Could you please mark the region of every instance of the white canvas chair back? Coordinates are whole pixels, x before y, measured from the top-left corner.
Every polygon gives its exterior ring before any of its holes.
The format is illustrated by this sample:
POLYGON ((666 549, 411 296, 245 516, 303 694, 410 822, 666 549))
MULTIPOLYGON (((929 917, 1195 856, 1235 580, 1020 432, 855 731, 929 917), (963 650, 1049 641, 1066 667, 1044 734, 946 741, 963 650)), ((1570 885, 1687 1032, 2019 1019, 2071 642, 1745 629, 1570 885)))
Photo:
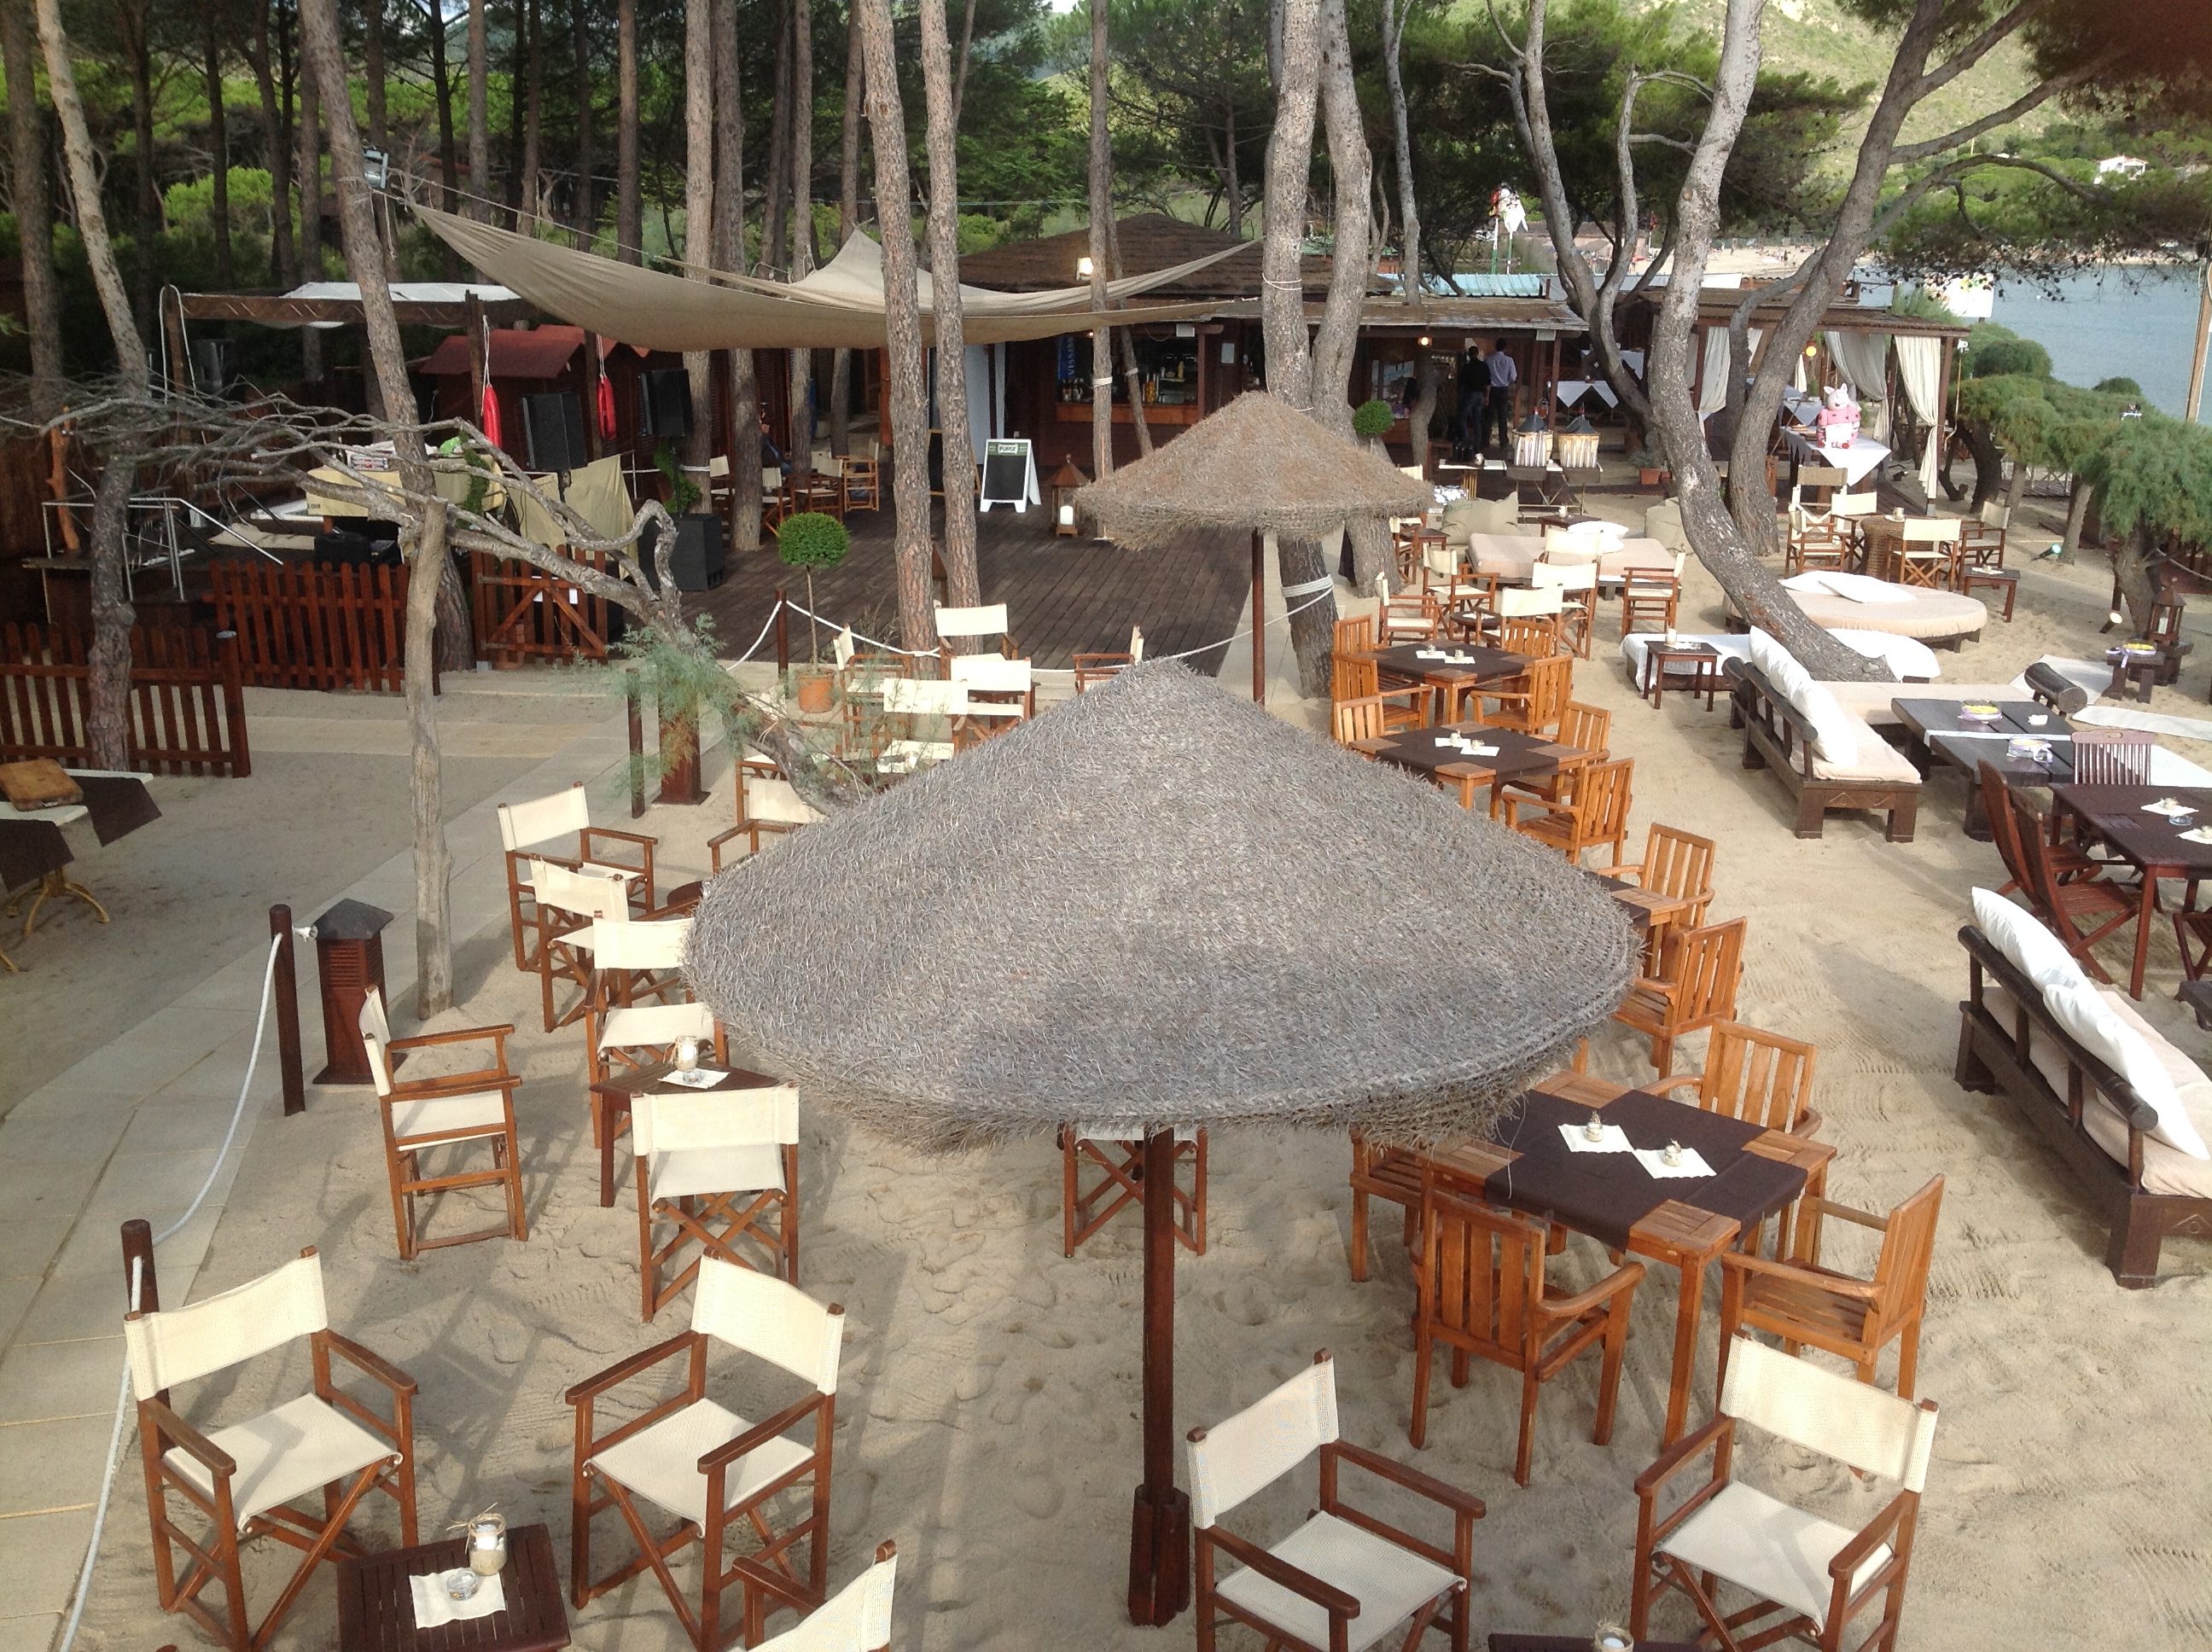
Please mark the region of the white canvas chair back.
POLYGON ((391 1037, 387 1016, 380 989, 371 987, 367 992, 356 1022, 369 1060, 372 1079, 377 1094, 381 1097, 391 1094, 393 1084, 388 1051, 391 1037))
POLYGON ((1985 501, 1979 508, 1978 518, 1983 525, 2001 529, 2008 527, 2010 513, 2008 507, 1996 499, 1985 501))
POLYGON ((1008 626, 1008 605, 1003 603, 975 607, 960 608, 936 607, 935 615, 937 631, 941 639, 1003 636, 1008 626))
POLYGON ((619 921, 628 911, 628 879, 623 875, 572 871, 542 860, 530 860, 532 884, 539 905, 581 918, 619 921))
POLYGON ((1877 495, 1872 492, 1856 494, 1838 494, 1832 496, 1830 504, 1831 514, 1838 519, 1874 514, 1878 504, 1877 495))
POLYGON ((952 716, 965 714, 968 709, 966 684, 952 680, 886 678, 882 685, 886 712, 891 713, 952 716))
POLYGON ((1133 626, 1128 652, 1131 656, 1132 663, 1140 663, 1144 657, 1144 639, 1140 628, 1133 626))
POLYGON ((584 787, 578 784, 546 797, 520 804, 501 804, 496 810, 504 848, 509 852, 542 843, 560 835, 582 830, 591 824, 584 787))
POLYGON ((803 800, 788 781, 777 775, 765 775, 743 771, 746 816, 749 819, 792 824, 811 823, 821 818, 818 812, 803 800))
POLYGON ((254 1280, 191 1306, 126 1318, 124 1328, 134 1389, 138 1397, 148 1398, 167 1388, 246 1361, 327 1327, 328 1319, 319 1256, 301 1257, 254 1280))
POLYGON ((1459 572, 1459 554, 1448 545, 1439 545, 1431 542, 1425 544, 1422 552, 1423 565, 1430 573, 1448 577, 1455 575, 1459 572))
POLYGON ((1597 584, 1598 570, 1595 562, 1562 566, 1540 560, 1531 567, 1533 586, 1539 587, 1551 587, 1565 592, 1593 591, 1597 584))
POLYGON ((955 655, 951 661, 951 680, 975 691, 1027 694, 1032 687, 1032 663, 1026 659, 1011 659, 984 654, 955 655))
POLYGON ((1723 1413, 1874 1475, 1898 1481, 1915 1494, 1923 1490, 1938 1414, 1933 1402, 1909 1400, 1738 1335, 1730 1351, 1728 1375, 1719 1408, 1723 1413))
POLYGON ((603 969, 663 970, 680 968, 690 919, 687 918, 651 921, 594 920, 586 944, 592 950, 597 967, 603 969))
POLYGON ((782 1279, 709 1254, 700 1260, 691 1328, 775 1364, 829 1395, 836 1392, 844 1320, 842 1309, 823 1305, 782 1279))
POLYGON ((1961 524, 1957 519, 1943 518, 1907 519, 1902 525, 1904 541, 1908 544, 1954 544, 1961 536, 1961 524))
POLYGON ((853 635, 850 627, 841 629, 833 641, 833 653, 837 667, 842 670, 849 666, 856 651, 853 635))
POLYGON ((655 1153, 769 1145, 793 1145, 798 1142, 798 1095, 794 1086, 781 1085, 739 1090, 692 1094, 644 1093, 632 1098, 632 1121, 635 1151, 641 1157, 655 1153))
POLYGON ((754 1652, 880 1652, 890 1644, 896 1555, 893 1554, 860 1575, 799 1625, 758 1645, 754 1652))
POLYGON ((1504 588, 1498 592, 1496 610, 1500 618, 1506 618, 1559 614, 1563 611, 1563 597, 1558 586, 1550 586, 1539 588, 1504 588))
POLYGON ((780 468, 773 466, 763 466, 761 471, 762 486, 764 492, 772 495, 781 491, 784 484, 784 477, 780 468))
POLYGON ((602 1040, 602 1048, 661 1047, 688 1036, 708 1043, 714 1036, 715 1025, 712 1007, 703 1003, 689 1002, 672 1004, 653 1004, 620 1008, 610 1013, 609 1036, 602 1040))
POLYGON ((1333 1360, 1318 1360, 1249 1407, 1206 1430, 1204 1438, 1188 1442, 1194 1526, 1201 1529, 1212 1527, 1224 1515, 1340 1436, 1333 1360))

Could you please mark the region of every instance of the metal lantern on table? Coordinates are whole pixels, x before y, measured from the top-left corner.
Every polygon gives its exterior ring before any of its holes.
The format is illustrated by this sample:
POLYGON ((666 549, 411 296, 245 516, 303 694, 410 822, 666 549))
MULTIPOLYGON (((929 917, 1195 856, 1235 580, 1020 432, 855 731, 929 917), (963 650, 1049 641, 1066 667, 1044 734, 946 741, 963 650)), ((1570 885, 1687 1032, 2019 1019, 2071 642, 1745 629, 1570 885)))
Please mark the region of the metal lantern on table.
POLYGON ((1514 447, 1514 465, 1524 468, 1541 468, 1551 459, 1553 434, 1541 419, 1532 412, 1517 428, 1514 447))
POLYGON ((1586 470, 1598 467, 1598 434, 1586 416, 1578 416, 1557 438, 1557 458, 1561 468, 1567 470, 1586 470))

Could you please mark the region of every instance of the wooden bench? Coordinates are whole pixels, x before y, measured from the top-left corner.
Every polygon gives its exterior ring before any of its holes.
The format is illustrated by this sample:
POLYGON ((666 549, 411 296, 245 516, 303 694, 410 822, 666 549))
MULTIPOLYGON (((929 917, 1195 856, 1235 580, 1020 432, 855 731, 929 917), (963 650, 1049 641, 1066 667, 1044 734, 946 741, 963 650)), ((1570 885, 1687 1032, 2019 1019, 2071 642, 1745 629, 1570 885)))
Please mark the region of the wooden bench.
POLYGON ((2008 1095, 2082 1182, 2110 1227, 2105 1260, 2120 1285, 2136 1290, 2154 1285, 2162 1238, 2170 1233, 2212 1238, 2212 1198, 2154 1192, 2144 1186, 2147 1150, 2180 1157, 2148 1138, 2158 1116, 2123 1078, 2073 1040, 2045 1010, 2040 993, 1978 927, 1969 924, 1958 932, 1970 959, 1970 997, 1960 1005, 1961 1026, 1954 1077, 1962 1090, 2008 1095), (2090 1135, 2084 1112, 2101 1095, 2127 1133, 2125 1163, 2090 1135), (2039 1048, 2049 1067, 2063 1061, 2063 1095, 2032 1056, 2039 1048), (2006 999, 1991 1004, 1991 987, 2001 987, 2006 999))
POLYGON ((1812 724, 1748 660, 1731 660, 1725 667, 1730 686, 1732 727, 1743 730, 1742 766, 1747 769, 1766 768, 1778 775, 1799 801, 1794 835, 1802 839, 1820 839, 1827 811, 1866 810, 1887 812, 1887 839, 1896 843, 1912 841, 1922 783, 1908 761, 1893 750, 1870 726, 1848 711, 1880 768, 1884 753, 1895 759, 1895 773, 1865 774, 1825 773, 1814 752, 1812 724))

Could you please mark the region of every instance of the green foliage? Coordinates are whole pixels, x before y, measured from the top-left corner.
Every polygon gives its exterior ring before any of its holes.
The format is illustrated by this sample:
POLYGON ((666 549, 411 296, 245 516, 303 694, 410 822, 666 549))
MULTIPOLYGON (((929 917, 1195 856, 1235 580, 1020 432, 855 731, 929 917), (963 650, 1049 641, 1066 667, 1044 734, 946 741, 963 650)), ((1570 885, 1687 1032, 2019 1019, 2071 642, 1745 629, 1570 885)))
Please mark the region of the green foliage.
POLYGON ((849 535, 842 522, 823 513, 805 512, 787 518, 775 530, 780 559, 787 565, 810 570, 835 568, 842 562, 850 547, 849 535))
MULTIPOLYGON (((759 720, 747 708, 734 678, 718 663, 714 623, 709 616, 699 616, 679 643, 651 627, 634 626, 610 647, 610 653, 627 665, 609 673, 609 687, 618 700, 635 699, 648 722, 690 731, 695 744, 703 726, 718 728, 733 751, 744 749, 759 720)), ((631 783, 656 787, 694 747, 680 739, 662 741, 631 760, 631 783)))
POLYGON ((2107 532, 2130 533, 2140 530, 2158 540, 2172 532, 2189 544, 2212 543, 2212 429, 2154 415, 2125 420, 2109 441, 2097 473, 2100 522, 2107 532))
POLYGON ((1956 325, 1962 319, 1938 298, 1923 286, 1899 286, 1894 293, 1889 307, 1892 313, 1909 318, 1956 325))
POLYGON ((1363 439, 1378 438, 1386 433, 1396 420, 1395 411, 1387 401, 1377 398, 1366 401, 1353 410, 1352 422, 1354 434, 1363 439))
POLYGON ((2140 402, 2143 396, 2142 389, 2137 381, 2130 378, 2122 376, 2106 379, 2093 387, 2095 393, 2127 398, 2130 401, 2140 402))
POLYGON ((2025 339, 2010 329, 1989 320, 1978 323, 1971 329, 1963 359, 1966 377, 2021 376, 2037 380, 2051 377, 2051 361, 2047 349, 2035 341, 2025 339))
POLYGON ((657 443, 653 455, 654 465, 667 481, 671 490, 671 514, 679 516, 690 513, 702 496, 700 489, 684 475, 672 440, 665 437, 657 443))

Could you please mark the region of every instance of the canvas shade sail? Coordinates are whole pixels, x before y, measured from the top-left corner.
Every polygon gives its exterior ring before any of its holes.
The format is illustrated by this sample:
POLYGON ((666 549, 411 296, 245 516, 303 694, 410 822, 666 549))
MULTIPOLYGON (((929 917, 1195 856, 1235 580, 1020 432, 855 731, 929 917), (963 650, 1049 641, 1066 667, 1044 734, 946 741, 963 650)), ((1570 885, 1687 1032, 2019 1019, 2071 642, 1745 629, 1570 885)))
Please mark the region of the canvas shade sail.
MULTIPOLYGON (((879 248, 861 236, 848 243, 811 288, 726 276, 703 281, 640 268, 424 207, 415 210, 424 224, 478 270, 552 315, 606 337, 647 349, 681 352, 740 349, 884 348, 886 336, 879 248)), ((1085 299, 1079 307, 1027 308, 1032 299, 1058 300, 1063 294, 1004 295, 963 288, 964 331, 968 344, 997 343, 1231 313, 1236 307, 1216 302, 1142 307, 1094 315, 1085 299)), ((921 327, 926 342, 933 333, 929 279, 923 276, 921 327)), ((1188 271, 1183 266, 1132 280, 1154 285, 1188 271)))

